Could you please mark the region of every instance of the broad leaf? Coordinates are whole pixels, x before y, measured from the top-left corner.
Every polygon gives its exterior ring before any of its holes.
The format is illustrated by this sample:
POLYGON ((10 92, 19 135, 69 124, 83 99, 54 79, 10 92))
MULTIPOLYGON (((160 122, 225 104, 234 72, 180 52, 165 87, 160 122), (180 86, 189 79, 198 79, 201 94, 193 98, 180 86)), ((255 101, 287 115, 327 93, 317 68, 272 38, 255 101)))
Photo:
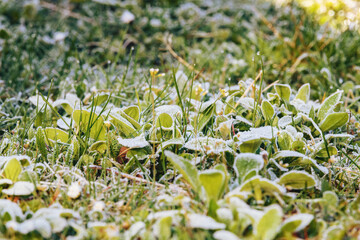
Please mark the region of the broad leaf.
POLYGON ((293 189, 301 189, 314 187, 316 184, 316 182, 313 176, 308 173, 304 171, 299 171, 293 170, 282 175, 279 180, 278 182, 280 185, 284 185, 293 189))
POLYGON ((263 168, 264 164, 264 159, 259 155, 251 153, 240 153, 235 157, 234 168, 235 171, 239 179, 239 182, 242 182, 251 171, 254 170, 258 171, 263 168))
POLYGON ((184 179, 192 186, 195 191, 199 191, 200 187, 200 184, 198 178, 198 172, 195 166, 191 164, 191 162, 171 152, 166 150, 165 152, 164 150, 165 155, 168 159, 178 171, 182 174, 184 179))
POLYGON ((8 161, 7 162, 2 172, 2 174, 5 178, 9 179, 14 182, 16 182, 18 178, 18 177, 22 171, 22 168, 20 162, 15 158, 13 158, 8 161))
POLYGON ((302 86, 299 90, 295 98, 296 99, 302 100, 303 102, 307 103, 309 99, 310 95, 310 85, 311 84, 307 83, 303 85, 302 86))
POLYGON ((24 196, 32 194, 33 191, 34 193, 35 188, 33 183, 22 181, 17 181, 12 187, 8 189, 3 189, 2 192, 7 195, 18 196, 24 196))
POLYGON ((205 190, 207 197, 208 201, 213 200, 217 201, 221 195, 222 193, 223 186, 225 181, 225 175, 222 171, 213 169, 208 169, 210 170, 206 170, 199 173, 199 181, 202 186, 205 190))
POLYGON ((277 233, 279 232, 283 214, 282 209, 277 205, 270 205, 266 210, 264 214, 259 221, 256 226, 256 239, 266 240, 273 239, 274 239, 277 233))
POLYGON ((265 119, 265 120, 269 122, 273 118, 275 111, 274 113, 274 109, 272 105, 267 100, 263 100, 265 101, 262 101, 261 108, 262 113, 265 119))
POLYGON ((348 113, 344 112, 338 112, 336 113, 332 113, 328 114, 324 120, 319 124, 320 129, 324 132, 330 131, 340 127, 347 123, 349 119, 348 113))
POLYGON ((111 116, 111 120, 110 121, 116 126, 119 131, 119 132, 123 133, 126 137, 131 137, 136 134, 136 130, 132 124, 126 119, 120 115, 115 113, 111 113, 110 116, 111 116))
POLYGON ((289 102, 291 93, 291 89, 289 85, 285 84, 275 84, 275 89, 276 93, 280 96, 280 98, 286 102, 289 102))
POLYGON ((47 144, 52 146, 53 144, 53 142, 55 142, 58 140, 63 143, 67 143, 69 139, 69 137, 68 133, 60 129, 47 127, 44 131, 45 135, 45 140, 47 144), (50 140, 52 141, 47 141, 50 140))
POLYGON ((281 232, 284 233, 288 232, 289 233, 297 232, 302 230, 310 224, 310 223, 314 218, 314 216, 310 214, 300 213, 301 214, 296 214, 291 216, 284 221, 281 228, 281 232))
POLYGON ((90 112, 86 110, 74 110, 73 115, 72 115, 75 122, 82 132, 86 133, 89 132, 91 138, 97 140, 104 140, 105 138, 105 130, 104 121, 101 115, 99 118, 98 115, 94 112, 90 112))
POLYGON ((318 118, 321 120, 323 120, 327 115, 328 114, 332 112, 335 107, 339 102, 341 98, 343 92, 341 91, 337 91, 339 92, 334 93, 325 99, 318 111, 318 118))

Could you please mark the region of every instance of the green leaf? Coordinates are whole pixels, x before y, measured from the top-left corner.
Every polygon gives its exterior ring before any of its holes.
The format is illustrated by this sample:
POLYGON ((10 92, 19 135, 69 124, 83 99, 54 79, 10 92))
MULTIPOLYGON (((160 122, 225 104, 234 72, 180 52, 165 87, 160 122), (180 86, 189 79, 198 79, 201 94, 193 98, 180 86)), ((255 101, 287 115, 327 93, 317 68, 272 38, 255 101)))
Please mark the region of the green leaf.
POLYGON ((136 129, 140 129, 141 127, 140 123, 139 125, 140 114, 140 110, 138 106, 131 106, 124 108, 120 109, 117 113, 118 113, 129 122, 133 125, 132 126, 136 128, 136 129))
POLYGON ((110 97, 108 93, 103 93, 96 95, 93 100, 92 103, 93 101, 94 106, 99 106, 103 103, 107 101, 109 97, 110 97))
POLYGON ((277 138, 278 144, 281 150, 289 150, 291 147, 293 142, 293 138, 291 134, 288 131, 284 130, 282 131, 281 131, 277 138))
POLYGON ((305 171, 301 171, 293 170, 282 175, 279 180, 278 182, 280 185, 284 185, 293 189, 301 189, 314 187, 316 184, 316 182, 313 176, 306 172, 305 171))
POLYGON ((335 112, 337 113, 332 113, 328 114, 324 120, 319 124, 320 129, 324 132, 330 131, 340 127, 347 123, 349 119, 348 113, 344 112, 335 112))
POLYGON ((127 137, 131 137, 136 134, 136 130, 130 122, 126 119, 120 115, 115 113, 111 113, 110 116, 111 116, 111 120, 110 120, 117 128, 117 129, 127 137))
POLYGON ((339 198, 338 198, 337 194, 332 191, 325 191, 323 194, 323 198, 327 205, 330 206, 331 206, 335 208, 337 207, 339 202, 339 198))
POLYGON ((281 228, 281 232, 284 233, 291 233, 300 231, 307 227, 314 218, 314 216, 310 214, 302 213, 298 214, 296 214, 291 216, 284 221, 283 224, 281 228))
POLYGON ((172 130, 172 129, 174 122, 173 118, 167 113, 162 113, 157 117, 156 122, 156 127, 160 127, 164 129, 167 129, 172 130))
POLYGON ((198 121, 197 122, 196 127, 198 131, 201 131, 207 124, 211 119, 212 118, 215 111, 215 104, 212 104, 209 106, 201 113, 199 115, 197 118, 198 121))
POLYGON ((94 112, 90 113, 89 111, 85 110, 74 110, 73 114, 72 115, 75 122, 82 132, 87 133, 89 130, 90 134, 90 137, 95 140, 104 140, 105 138, 105 130, 104 121, 101 115, 99 118, 98 115, 94 112))
POLYGON ((22 171, 21 163, 15 158, 11 158, 13 159, 8 160, 2 172, 2 174, 5 178, 9 179, 14 182, 16 182, 18 178, 18 177, 22 171))
POLYGON ((234 168, 235 171, 239 179, 239 182, 242 182, 250 172, 254 170, 258 171, 263 168, 264 164, 264 160, 261 155, 259 155, 251 153, 240 153, 235 157, 234 168))
POLYGON ((269 122, 273 118, 275 111, 274 113, 274 109, 273 107, 270 103, 269 101, 265 100, 263 102, 262 100, 261 109, 262 113, 265 119, 265 120, 269 122))
POLYGON ((266 210, 264 214, 259 221, 256 226, 256 239, 266 240, 273 239, 274 239, 276 235, 279 231, 282 220, 283 213, 281 208, 277 205, 270 205, 266 210))
POLYGON ((322 239, 333 240, 345 239, 344 238, 346 233, 343 226, 339 225, 334 225, 336 226, 332 226, 325 231, 323 235, 322 239))
POLYGON ((198 192, 200 188, 200 184, 198 178, 198 172, 196 168, 193 164, 187 160, 167 150, 163 152, 168 159, 178 171, 182 174, 184 179, 191 185, 194 190, 198 192))
POLYGON ((288 102, 289 102, 291 93, 291 89, 289 85, 285 84, 275 84, 275 90, 276 92, 280 97, 283 101, 288 102))
POLYGON ((128 107, 127 107, 123 109, 124 113, 133 119, 138 122, 140 119, 140 110, 138 106, 130 106, 128 107))
POLYGON ((339 91, 335 93, 334 93, 325 99, 318 111, 318 118, 321 120, 323 120, 328 114, 332 112, 335 107, 339 102, 342 96, 343 91, 339 91))
POLYGON ((166 216, 162 218, 161 218, 158 223, 159 231, 159 240, 166 240, 171 238, 171 233, 172 217, 170 216, 166 216))
POLYGON ((199 181, 204 188, 207 196, 208 201, 213 200, 217 201, 221 195, 222 193, 223 186, 225 182, 225 175, 222 171, 213 169, 208 169, 210 170, 206 170, 199 173, 199 181))
POLYGON ((317 158, 328 158, 328 154, 327 151, 329 151, 329 154, 330 156, 337 155, 338 152, 336 147, 334 146, 328 146, 328 150, 324 147, 319 150, 315 155, 317 158))
POLYGON ((98 151, 100 153, 104 153, 107 149, 107 145, 105 141, 98 141, 96 142, 91 145, 89 150, 92 151, 98 151))
POLYGON ((303 102, 307 103, 309 99, 310 95, 310 85, 311 84, 307 83, 303 85, 302 86, 299 90, 295 98, 296 99, 302 100, 303 102))
POLYGON ((45 141, 47 145, 53 146, 53 142, 55 142, 58 140, 63 143, 67 143, 69 139, 69 137, 68 133, 60 129, 48 127, 44 130, 45 136, 45 141), (52 141, 47 141, 50 140, 52 141))
POLYGON ((281 186, 276 183, 265 178, 259 177, 261 176, 257 176, 250 179, 245 182, 239 187, 240 191, 252 192, 256 186, 261 188, 262 190, 271 195, 272 195, 275 193, 281 194, 285 193, 286 190, 281 186))
POLYGON ((239 147, 241 153, 255 153, 256 151, 260 146, 262 142, 262 140, 260 139, 253 139, 251 140, 242 142, 239 147))

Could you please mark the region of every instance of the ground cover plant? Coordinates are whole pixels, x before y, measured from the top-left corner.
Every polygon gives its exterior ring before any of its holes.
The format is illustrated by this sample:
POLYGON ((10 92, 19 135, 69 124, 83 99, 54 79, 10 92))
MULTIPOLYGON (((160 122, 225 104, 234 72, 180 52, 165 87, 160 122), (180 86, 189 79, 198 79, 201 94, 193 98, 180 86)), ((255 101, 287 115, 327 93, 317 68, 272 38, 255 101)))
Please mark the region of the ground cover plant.
MULTIPOLYGON (((359 197, 360 145, 359 130, 360 35, 350 18, 337 28, 336 19, 324 25, 324 18, 298 6, 296 2, 244 1, 128 1, 95 0, 85 1, 0 1, 0 237, 14 239, 312 239, 357 239, 360 231, 359 197)), ((338 14, 340 6, 328 4, 329 8, 338 14)))

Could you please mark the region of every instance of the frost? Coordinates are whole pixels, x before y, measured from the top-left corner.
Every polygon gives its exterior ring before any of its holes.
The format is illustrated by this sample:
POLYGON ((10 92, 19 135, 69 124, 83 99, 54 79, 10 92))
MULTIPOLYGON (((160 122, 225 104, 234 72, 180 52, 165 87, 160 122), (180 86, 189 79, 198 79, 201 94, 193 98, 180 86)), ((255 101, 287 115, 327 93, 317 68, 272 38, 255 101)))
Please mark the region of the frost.
POLYGON ((17 181, 12 187, 8 189, 4 189, 1 191, 5 194, 15 196, 24 196, 32 194, 32 193, 35 189, 34 184, 29 182, 21 181, 17 181))
POLYGON ((135 20, 135 15, 129 11, 127 10, 125 10, 121 16, 120 19, 123 23, 127 23, 127 24, 135 20))
POLYGON ((135 236, 139 234, 142 230, 144 230, 146 226, 144 222, 140 221, 135 223, 134 223, 126 233, 126 235, 125 233, 126 239, 131 239, 135 236))
POLYGON ((120 144, 126 147, 131 148, 144 148, 148 146, 150 146, 143 135, 130 139, 124 139, 120 137, 117 139, 120 144))
POLYGON ((288 125, 292 123, 292 117, 290 116, 286 116, 282 117, 280 120, 279 118, 278 125, 280 128, 284 128, 288 125))
POLYGON ((68 189, 67 196, 70 198, 74 199, 78 198, 81 194, 82 189, 79 183, 75 182, 73 182, 68 189))
POLYGON ((179 113, 182 117, 182 112, 181 108, 177 105, 164 105, 157 107, 155 110, 156 116, 160 115, 162 113, 166 113, 170 115, 172 117, 176 117, 179 113))
POLYGON ((244 142, 257 139, 266 139, 270 140, 271 139, 277 135, 278 131, 276 128, 269 126, 263 126, 265 127, 254 128, 250 128, 250 131, 240 132, 235 136, 241 141, 239 142, 244 142))
POLYGON ((0 199, 0 216, 2 217, 6 213, 10 215, 11 219, 16 219, 14 218, 18 217, 21 219, 25 218, 24 217, 23 213, 20 207, 15 203, 9 200, 5 199, 0 199))
POLYGON ((184 145, 184 147, 195 151, 203 151, 208 154, 218 154, 227 151, 233 151, 226 144, 225 140, 208 137, 199 137, 191 140, 184 145))
POLYGON ((233 233, 229 231, 223 230, 222 230, 215 232, 213 235, 213 237, 217 240, 240 240, 240 238, 239 238, 233 233))
POLYGON ((193 214, 189 214, 186 216, 188 220, 188 226, 192 228, 198 228, 212 230, 221 229, 225 229, 226 225, 222 223, 217 222, 212 218, 211 217, 199 214, 191 213, 193 214))

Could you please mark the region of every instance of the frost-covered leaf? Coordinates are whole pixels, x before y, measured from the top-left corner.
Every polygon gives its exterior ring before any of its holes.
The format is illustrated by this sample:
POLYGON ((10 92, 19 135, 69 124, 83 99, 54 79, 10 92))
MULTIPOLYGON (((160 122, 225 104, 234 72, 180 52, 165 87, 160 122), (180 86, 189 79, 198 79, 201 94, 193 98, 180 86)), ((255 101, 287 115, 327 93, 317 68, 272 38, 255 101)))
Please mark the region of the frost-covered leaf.
POLYGON ((322 239, 333 240, 344 239, 346 233, 344 227, 340 225, 336 225, 329 227, 323 234, 322 239))
POLYGON ((198 178, 198 172, 195 166, 191 164, 191 162, 167 150, 164 152, 169 161, 173 164, 176 169, 177 170, 182 174, 184 179, 192 186, 195 191, 198 191, 200 188, 200 184, 198 178))
POLYGON ((240 240, 240 238, 238 237, 233 233, 229 231, 225 230, 218 230, 220 231, 216 231, 213 235, 213 237, 217 240, 240 240))
POLYGON ((218 200, 222 193, 223 187, 225 183, 225 175, 222 171, 213 169, 210 169, 199 172, 198 177, 199 175, 199 181, 202 187, 204 187, 207 197, 208 201, 213 200, 217 201, 218 200))
POLYGON ((6 199, 0 199, 0 216, 3 220, 6 213, 7 215, 11 218, 6 220, 16 220, 16 218, 18 218, 23 219, 24 217, 23 213, 20 207, 15 203, 10 200, 6 199))
POLYGON ((156 121, 156 127, 160 127, 164 129, 167 129, 172 130, 173 128, 174 121, 172 117, 167 113, 162 113, 158 115, 156 121))
POLYGON ((102 116, 97 117, 99 116, 94 112, 90 112, 86 110, 74 110, 72 116, 76 124, 80 129, 81 131, 85 133, 89 132, 91 138, 97 140, 104 140, 105 138, 105 128, 104 121, 102 117, 102 116))
POLYGON ((261 155, 250 153, 241 153, 237 155, 236 155, 234 163, 234 169, 241 182, 245 179, 249 172, 253 171, 254 170, 258 171, 263 168, 264 164, 264 160, 261 155))
POLYGON ((202 151, 206 153, 207 154, 219 154, 226 151, 231 151, 231 150, 223 139, 219 139, 208 137, 197 137, 199 138, 194 138, 187 142, 184 146, 185 148, 196 151, 202 151))
POLYGON ((50 238, 52 233, 51 231, 51 227, 49 223, 49 222, 42 218, 32 218, 20 223, 18 223, 14 221, 7 222, 6 227, 14 230, 15 231, 20 233, 26 235, 36 230, 40 233, 43 238, 50 238))
POLYGON ((136 130, 134 126, 126 119, 120 115, 116 113, 111 113, 110 116, 111 117, 110 121, 115 125, 117 129, 127 137, 131 137, 135 135, 136 134, 136 130))
POLYGON ((332 191, 325 191, 323 194, 323 199, 326 203, 328 206, 332 206, 332 207, 336 208, 336 206, 337 206, 339 202, 339 198, 338 198, 337 194, 332 191))
POLYGON ((174 138, 160 143, 158 147, 157 154, 158 154, 163 151, 168 147, 174 145, 184 145, 185 139, 181 137, 182 138, 174 138))
POLYGON ((337 104, 338 104, 341 99, 343 91, 336 91, 338 92, 334 93, 325 99, 323 103, 321 105, 318 111, 318 118, 321 120, 325 119, 325 118, 328 114, 333 112, 333 110, 337 104))
POLYGON ((193 213, 186 215, 187 221, 188 219, 187 223, 190 228, 197 228, 210 230, 225 229, 226 225, 222 223, 216 222, 213 218, 204 215, 193 213))
POLYGON ((253 191, 255 187, 259 187, 266 192, 271 195, 275 193, 282 194, 286 192, 286 189, 274 182, 265 178, 259 177, 261 176, 257 176, 245 181, 240 187, 239 185, 239 190, 242 191, 252 192, 253 191))
POLYGON ((1 168, 9 161, 15 158, 16 159, 20 162, 23 167, 28 166, 29 166, 30 162, 30 157, 25 155, 13 155, 9 156, 0 156, 0 168, 1 168))
POLYGON ((18 159, 14 158, 13 158, 8 161, 7 162, 2 171, 2 175, 6 178, 12 180, 10 181, 16 182, 18 179, 18 177, 22 171, 22 167, 18 159))
POLYGON ((212 118, 215 112, 215 104, 212 104, 208 107, 197 116, 196 117, 195 122, 195 126, 194 126, 198 131, 202 131, 202 130, 212 118))
POLYGON ((107 141, 98 141, 94 143, 90 146, 89 150, 92 151, 98 151, 100 153, 104 153, 108 148, 106 142, 107 141))
POLYGON ((342 112, 338 112, 336 113, 332 113, 328 114, 325 118, 319 125, 320 129, 324 132, 330 131, 340 127, 347 123, 349 119, 348 113, 342 112))
POLYGON ((22 181, 18 181, 11 187, 7 189, 3 189, 2 192, 7 195, 16 196, 24 196, 32 194, 34 192, 35 188, 33 183, 22 181))
POLYGON ((314 216, 310 214, 303 213, 299 213, 291 216, 284 221, 281 228, 281 232, 286 233, 284 232, 288 232, 291 233, 300 231, 307 227, 314 218, 314 216))
POLYGON ((354 137, 354 135, 346 134, 326 134, 325 137, 326 140, 329 140, 337 138, 346 139, 353 139, 354 137))
POLYGON ((248 131, 243 132, 239 132, 237 135, 238 140, 242 142, 244 142, 255 139, 265 139, 269 140, 276 136, 277 132, 278 132, 277 128, 269 126, 263 126, 265 127, 254 128, 250 128, 250 130, 248 131))
POLYGON ((59 141, 63 143, 67 143, 69 139, 69 137, 68 133, 60 129, 48 127, 44 129, 45 136, 45 140, 47 144, 52 146, 53 144, 53 142, 59 141), (49 140, 51 141, 48 141, 49 140))
POLYGON ((255 229, 256 235, 256 239, 266 240, 270 239, 274 239, 277 233, 279 232, 283 214, 282 209, 277 205, 272 205, 268 207, 267 207, 264 214, 261 218, 257 224, 255 229))
POLYGON ((96 95, 96 97, 95 95, 93 99, 90 100, 92 100, 92 104, 94 104, 94 106, 100 106, 100 105, 108 100, 110 96, 108 93, 100 93, 96 95))
POLYGON ((176 118, 178 116, 182 116, 182 112, 181 108, 177 105, 163 105, 156 108, 155 111, 156 116, 160 115, 162 113, 166 113, 170 115, 171 117, 176 118))
POLYGON ((123 146, 130 148, 144 148, 150 146, 150 144, 148 143, 143 135, 141 135, 139 136, 134 138, 128 139, 124 139, 120 137, 117 139, 119 143, 123 146))
POLYGON ((314 167, 318 169, 325 174, 329 173, 328 172, 328 169, 325 167, 321 165, 317 164, 317 162, 313 159, 299 152, 285 150, 283 151, 279 151, 273 155, 273 159, 278 160, 276 159, 287 158, 300 158, 300 160, 299 161, 295 161, 293 164, 298 166, 301 165, 309 165, 314 167))
POLYGON ((171 216, 167 216, 158 220, 154 227, 155 228, 154 231, 160 240, 167 240, 171 238, 171 232, 172 218, 171 216))
POLYGON ((309 101, 310 93, 310 85, 309 83, 305 83, 307 84, 302 85, 299 90, 295 98, 296 99, 302 100, 305 104, 306 103, 309 101))
POLYGON ((315 186, 316 182, 313 176, 308 173, 304 171, 298 171, 294 170, 286 173, 281 176, 278 182, 280 185, 284 185, 293 189, 298 189, 311 188, 315 186))
POLYGON ((280 98, 286 102, 289 102, 291 93, 291 89, 289 85, 287 84, 275 84, 275 89, 276 93, 280 96, 280 98))
POLYGON ((274 109, 272 105, 267 100, 263 100, 265 101, 262 101, 261 108, 262 113, 266 121, 270 121, 273 117, 275 112, 274 113, 274 109))

